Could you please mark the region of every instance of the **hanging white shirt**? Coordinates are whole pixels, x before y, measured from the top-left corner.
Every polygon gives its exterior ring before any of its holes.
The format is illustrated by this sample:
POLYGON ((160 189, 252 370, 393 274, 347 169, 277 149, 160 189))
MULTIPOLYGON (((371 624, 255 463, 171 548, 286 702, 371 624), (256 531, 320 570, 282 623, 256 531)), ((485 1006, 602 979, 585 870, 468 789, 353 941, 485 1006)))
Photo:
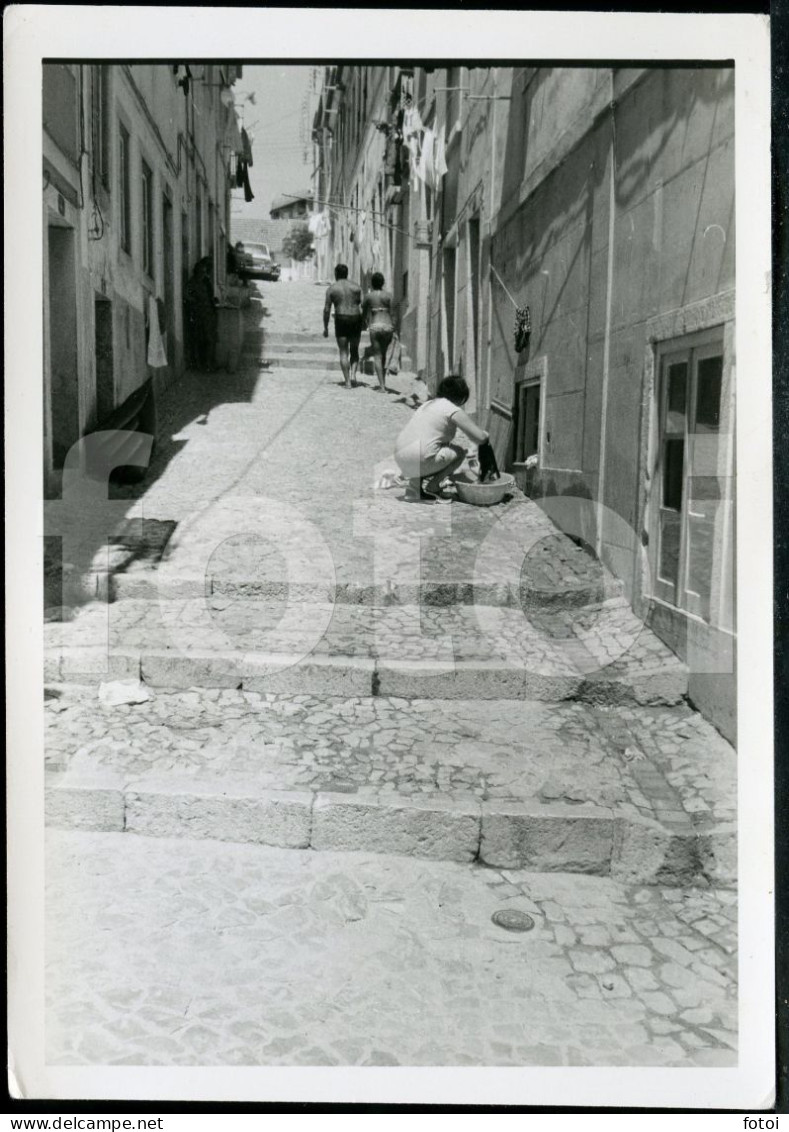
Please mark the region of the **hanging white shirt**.
POLYGON ((426 128, 423 135, 420 156, 416 171, 419 178, 431 188, 435 186, 434 159, 434 147, 435 135, 431 128, 426 128))
POLYGON ((445 135, 443 126, 437 135, 435 149, 434 170, 435 186, 437 187, 441 177, 449 171, 446 161, 445 135))

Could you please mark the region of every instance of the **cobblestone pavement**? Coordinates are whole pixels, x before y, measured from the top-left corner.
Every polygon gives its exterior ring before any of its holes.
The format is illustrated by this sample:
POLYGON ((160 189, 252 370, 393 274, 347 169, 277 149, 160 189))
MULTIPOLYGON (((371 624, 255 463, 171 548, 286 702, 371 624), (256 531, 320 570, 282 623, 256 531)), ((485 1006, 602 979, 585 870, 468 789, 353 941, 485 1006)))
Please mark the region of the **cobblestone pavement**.
POLYGON ((410 374, 399 375, 383 396, 369 376, 353 391, 342 390, 320 333, 323 288, 264 284, 248 311, 244 361, 237 374, 185 375, 160 404, 160 441, 143 484, 111 487, 111 498, 145 521, 143 546, 122 526, 85 583, 75 577, 47 620, 46 766, 50 829, 47 964, 49 1060, 60 1064, 265 1065, 732 1065, 736 1061, 735 857, 736 767, 732 748, 684 702, 686 669, 630 611, 618 582, 554 527, 542 508, 518 495, 496 508, 405 506, 401 488, 376 489, 419 388, 410 374), (109 707, 95 685, 108 674, 146 680, 143 702, 109 707), (502 907, 533 916, 534 930, 510 933, 490 921, 502 907), (265 671, 265 658, 304 657, 280 687, 265 671), (549 874, 482 866, 479 861, 557 870, 549 874), (242 674, 225 657, 253 658, 242 674))
POLYGON ((50 832, 48 841, 47 1060, 52 1065, 558 1065, 719 1066, 736 1064, 735 897, 729 890, 626 888, 604 878, 536 874, 360 854, 315 853, 98 834, 50 832), (490 917, 502 908, 531 916, 534 929, 520 933, 495 926, 490 917))
MULTIPOLYGON (((606 596, 618 587, 596 562, 557 531, 539 508, 521 497, 496 508, 477 508, 455 503, 443 508, 410 507, 402 503, 402 489, 373 490, 381 471, 395 468, 392 454, 395 437, 410 416, 413 375, 391 377, 392 393, 375 393, 376 378, 363 376, 356 390, 341 389, 336 375, 321 369, 261 369, 255 341, 282 330, 320 332, 323 289, 309 284, 289 284, 265 287, 246 313, 248 337, 252 344, 238 373, 186 374, 161 402, 158 444, 143 484, 111 487, 112 499, 129 501, 129 515, 177 524, 166 551, 181 578, 204 584, 207 574, 218 587, 287 579, 280 549, 283 525, 249 524, 250 499, 272 499, 289 507, 288 540, 294 558, 315 568, 315 526, 328 546, 338 584, 371 585, 379 574, 386 587, 415 581, 413 542, 421 549, 420 581, 503 584, 525 588, 548 600, 560 590, 565 601, 575 591, 606 596), (474 564, 484 538, 493 538, 482 577, 475 578, 474 564), (313 526, 293 524, 296 514, 313 526)), ((122 581, 132 594, 150 565, 142 556, 115 554, 122 581)), ((107 568, 106 550, 95 565, 107 568)), ((60 605, 49 590, 52 609, 60 605)))
POLYGON ((597 674, 630 678, 653 672, 681 673, 681 666, 672 652, 639 622, 629 609, 619 607, 588 619, 588 627, 569 637, 550 634, 544 619, 537 625, 520 612, 493 606, 456 605, 451 607, 377 606, 322 603, 269 602, 215 594, 209 599, 127 600, 107 605, 98 601, 81 608, 73 621, 47 624, 45 635, 47 649, 100 648, 110 656, 168 649, 183 652, 224 652, 376 657, 388 662, 418 660, 443 665, 458 661, 496 661, 534 674, 555 675, 597 674))
POLYGON ((148 702, 110 707, 101 703, 94 688, 64 688, 45 703, 47 767, 54 780, 95 779, 108 771, 124 785, 144 789, 147 781, 173 780, 207 789, 213 781, 226 789, 254 782, 256 790, 339 791, 362 794, 460 794, 481 799, 587 802, 613 808, 620 814, 650 818, 680 829, 700 828, 736 820, 734 752, 709 724, 688 708, 622 707, 614 709, 577 703, 548 704, 526 701, 422 700, 270 694, 214 689, 180 692, 153 691, 148 702))

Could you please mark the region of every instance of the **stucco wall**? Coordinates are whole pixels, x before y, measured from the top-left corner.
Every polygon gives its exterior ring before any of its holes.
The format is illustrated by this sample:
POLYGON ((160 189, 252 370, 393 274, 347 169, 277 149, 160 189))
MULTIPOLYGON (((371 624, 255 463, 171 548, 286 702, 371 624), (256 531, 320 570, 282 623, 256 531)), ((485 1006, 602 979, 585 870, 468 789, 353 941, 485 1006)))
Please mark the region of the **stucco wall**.
MULTIPOLYGON (((76 241, 75 294, 79 433, 84 433, 100 424, 96 393, 95 300, 112 302, 112 345, 103 338, 104 384, 101 415, 106 417, 107 403, 118 405, 152 375, 157 389, 169 383, 184 366, 183 279, 200 255, 208 253, 208 200, 215 204, 215 234, 218 245, 223 227, 227 238, 228 194, 226 128, 228 113, 219 100, 218 67, 204 73, 202 65, 194 67, 189 99, 177 85, 170 65, 107 66, 106 129, 106 185, 93 170, 92 97, 94 67, 73 65, 71 86, 83 105, 75 107, 75 120, 85 125, 80 141, 82 170, 52 140, 58 124, 42 133, 45 175, 44 222, 71 227, 76 241), (170 365, 151 372, 146 357, 146 319, 149 295, 166 301, 170 365), (120 247, 120 212, 119 133, 121 121, 129 134, 131 245, 128 251, 120 247), (151 221, 153 250, 150 272, 143 271, 141 159, 153 173, 151 221), (169 201, 169 283, 164 246, 164 195, 169 201), (197 246, 197 179, 202 183, 202 241, 197 246), (187 214, 187 250, 185 261, 181 214, 187 214), (110 356, 113 374, 107 377, 110 356)), ((50 404, 46 408, 45 469, 52 471, 50 404)), ((51 352, 45 340, 45 386, 47 402, 51 391, 51 352)), ((224 278, 224 247, 216 249, 216 283, 224 278)), ((45 298, 45 328, 50 308, 45 298)))

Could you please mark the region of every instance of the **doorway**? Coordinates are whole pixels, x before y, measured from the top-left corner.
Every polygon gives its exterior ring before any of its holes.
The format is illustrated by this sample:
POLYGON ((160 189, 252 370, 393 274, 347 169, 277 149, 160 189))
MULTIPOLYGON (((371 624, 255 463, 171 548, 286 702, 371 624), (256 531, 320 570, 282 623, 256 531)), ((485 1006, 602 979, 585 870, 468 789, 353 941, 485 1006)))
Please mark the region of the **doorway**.
POLYGON ((654 597, 712 624, 728 620, 725 612, 733 607, 731 592, 733 584, 733 444, 728 372, 725 363, 722 330, 716 329, 663 343, 658 358, 657 411, 657 472, 654 483, 658 496, 653 512, 650 542, 655 551, 652 565, 654 597))
POLYGON ((514 459, 515 463, 524 463, 532 456, 539 456, 540 442, 541 379, 523 381, 517 385, 516 416, 514 459))
POLYGON ((480 223, 479 216, 473 216, 468 223, 468 250, 471 311, 472 356, 474 383, 478 396, 481 388, 479 335, 480 317, 480 223))
POLYGON ((444 345, 445 353, 443 375, 453 372, 455 349, 455 306, 456 284, 456 249, 452 246, 444 251, 443 275, 444 323, 444 345))
POLYGON ((175 326, 174 322, 175 308, 174 296, 175 290, 174 265, 174 246, 173 205, 167 194, 163 194, 162 201, 162 235, 165 317, 165 327, 166 337, 165 346, 169 366, 173 367, 174 359, 175 326))
POLYGON ((94 334, 96 369, 96 414, 99 425, 108 418, 115 406, 113 339, 113 311, 112 302, 104 296, 96 295, 94 305, 94 334))
POLYGON ((48 229, 48 289, 49 311, 50 373, 49 391, 52 427, 52 457, 54 469, 62 468, 68 451, 80 437, 77 337, 76 277, 75 260, 75 234, 72 228, 50 225, 48 229))

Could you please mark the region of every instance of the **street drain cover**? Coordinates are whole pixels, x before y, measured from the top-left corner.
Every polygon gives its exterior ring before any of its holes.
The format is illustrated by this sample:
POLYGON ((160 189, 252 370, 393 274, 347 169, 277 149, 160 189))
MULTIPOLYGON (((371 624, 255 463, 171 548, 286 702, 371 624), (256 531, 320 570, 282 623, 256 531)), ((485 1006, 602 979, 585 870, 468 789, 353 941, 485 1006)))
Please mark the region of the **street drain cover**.
POLYGON ((515 932, 525 932, 531 930, 535 925, 534 919, 526 913, 515 910, 504 909, 494 913, 491 918, 494 924, 508 931, 515 932))

